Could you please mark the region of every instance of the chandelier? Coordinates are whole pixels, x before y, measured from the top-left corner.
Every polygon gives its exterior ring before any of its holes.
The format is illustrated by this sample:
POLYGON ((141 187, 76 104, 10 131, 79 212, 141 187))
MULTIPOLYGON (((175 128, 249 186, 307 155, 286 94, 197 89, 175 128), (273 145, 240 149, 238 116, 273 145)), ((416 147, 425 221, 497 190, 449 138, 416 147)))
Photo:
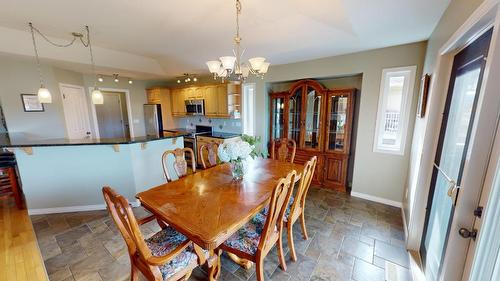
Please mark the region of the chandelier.
POLYGON ((82 44, 83 46, 89 48, 90 62, 93 74, 96 80, 94 82, 94 88, 91 94, 91 97, 93 104, 103 104, 103 97, 102 92, 98 89, 97 84, 97 75, 95 70, 95 66, 90 37, 89 27, 85 26, 85 37, 83 33, 77 32, 72 32, 71 34, 73 38, 69 43, 65 44, 59 44, 52 41, 44 34, 38 29, 30 22, 29 24, 32 40, 40 81, 40 87, 38 91, 38 99, 40 103, 52 103, 52 96, 49 90, 45 87, 40 62, 38 51, 35 38, 35 32, 38 34, 46 41, 50 44, 56 47, 62 48, 71 47, 78 39, 82 44))
POLYGON ((241 13, 241 4, 240 0, 236 0, 236 35, 234 39, 235 44, 235 48, 233 51, 234 56, 222 56, 217 60, 207 61, 206 63, 210 71, 213 75, 215 79, 221 78, 223 80, 244 80, 248 77, 250 73, 258 77, 263 78, 269 67, 270 63, 265 61, 265 57, 255 57, 248 60, 249 65, 242 63, 242 56, 245 50, 241 51, 241 40, 239 26, 239 17, 241 13))

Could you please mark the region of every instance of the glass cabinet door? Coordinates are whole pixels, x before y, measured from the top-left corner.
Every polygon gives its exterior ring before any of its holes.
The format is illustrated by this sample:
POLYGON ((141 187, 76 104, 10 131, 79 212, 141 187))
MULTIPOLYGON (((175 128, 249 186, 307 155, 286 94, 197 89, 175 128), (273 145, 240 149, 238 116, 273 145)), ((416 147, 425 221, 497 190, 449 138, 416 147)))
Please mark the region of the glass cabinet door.
POLYGON ((326 150, 340 152, 344 152, 346 148, 346 142, 347 138, 346 131, 346 125, 349 114, 348 109, 349 111, 348 97, 345 95, 333 95, 329 96, 328 117, 329 121, 327 131, 328 137, 326 150))
POLYGON ((303 147, 311 149, 319 149, 321 135, 320 125, 321 117, 321 106, 322 98, 321 94, 311 87, 307 87, 305 96, 306 102, 305 111, 305 128, 304 143, 303 147))
POLYGON ((288 112, 288 138, 294 140, 298 144, 300 144, 301 119, 302 107, 302 88, 298 88, 289 99, 288 106, 289 107, 288 112))
POLYGON ((283 138, 284 136, 285 122, 284 117, 285 119, 285 98, 283 97, 279 97, 275 98, 271 98, 271 137, 272 139, 283 138))

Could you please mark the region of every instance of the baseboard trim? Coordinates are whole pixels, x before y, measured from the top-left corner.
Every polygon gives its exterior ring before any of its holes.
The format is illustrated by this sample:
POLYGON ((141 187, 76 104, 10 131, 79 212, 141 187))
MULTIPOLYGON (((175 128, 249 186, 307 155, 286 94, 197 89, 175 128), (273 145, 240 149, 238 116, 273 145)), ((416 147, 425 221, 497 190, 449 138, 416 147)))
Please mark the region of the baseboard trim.
MULTIPOLYGON (((31 215, 39 215, 52 214, 59 213, 80 212, 89 211, 102 210, 106 209, 106 205, 104 204, 99 204, 95 205, 90 205, 76 206, 62 207, 48 208, 32 209, 28 209, 28 214, 31 215)), ((131 207, 136 207, 140 206, 139 200, 131 203, 131 207)))
POLYGON ((367 200, 392 206, 400 208, 402 208, 402 202, 399 202, 383 198, 367 194, 351 191, 351 196, 367 200))

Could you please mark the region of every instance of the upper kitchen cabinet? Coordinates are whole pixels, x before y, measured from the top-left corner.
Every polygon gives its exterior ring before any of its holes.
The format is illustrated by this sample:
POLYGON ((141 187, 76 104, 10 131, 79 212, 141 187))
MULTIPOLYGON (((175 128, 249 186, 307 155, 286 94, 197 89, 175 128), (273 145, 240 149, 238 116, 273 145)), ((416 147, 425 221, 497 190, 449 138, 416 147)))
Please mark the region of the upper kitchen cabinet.
POLYGON ((270 93, 270 135, 272 139, 283 138, 293 139, 297 143, 296 162, 302 164, 309 160, 312 156, 318 156, 318 162, 313 181, 317 184, 344 191, 347 189, 347 176, 350 157, 350 147, 356 89, 340 89, 330 90, 313 80, 303 80, 294 83, 287 92, 270 93))
POLYGON ((147 98, 147 103, 150 104, 160 104, 161 102, 161 88, 152 88, 146 90, 147 98))
POLYGON ((241 116, 241 85, 234 84, 228 83, 230 84, 220 84, 200 86, 195 86, 183 88, 172 89, 171 100, 172 98, 172 112, 174 116, 186 116, 185 100, 203 100, 205 116, 212 118, 230 118, 239 119, 241 116))

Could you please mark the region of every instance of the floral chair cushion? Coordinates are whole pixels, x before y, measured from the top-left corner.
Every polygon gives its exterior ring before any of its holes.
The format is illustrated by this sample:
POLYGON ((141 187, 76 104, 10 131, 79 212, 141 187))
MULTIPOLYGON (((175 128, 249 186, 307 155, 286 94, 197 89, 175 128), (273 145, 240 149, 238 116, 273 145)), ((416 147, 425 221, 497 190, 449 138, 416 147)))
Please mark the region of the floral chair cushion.
MULTIPOLYGON (((181 234, 171 227, 167 227, 144 241, 151 250, 153 256, 162 256, 171 252, 187 239, 184 235, 181 234)), ((164 280, 168 279, 176 273, 188 266, 192 262, 198 258, 191 245, 168 263, 159 267, 159 268, 164 280)))
POLYGON ((265 216, 259 213, 254 217, 244 226, 240 229, 227 240, 224 244, 229 247, 247 253, 254 256, 257 251, 261 235, 263 231, 266 218, 265 216))

